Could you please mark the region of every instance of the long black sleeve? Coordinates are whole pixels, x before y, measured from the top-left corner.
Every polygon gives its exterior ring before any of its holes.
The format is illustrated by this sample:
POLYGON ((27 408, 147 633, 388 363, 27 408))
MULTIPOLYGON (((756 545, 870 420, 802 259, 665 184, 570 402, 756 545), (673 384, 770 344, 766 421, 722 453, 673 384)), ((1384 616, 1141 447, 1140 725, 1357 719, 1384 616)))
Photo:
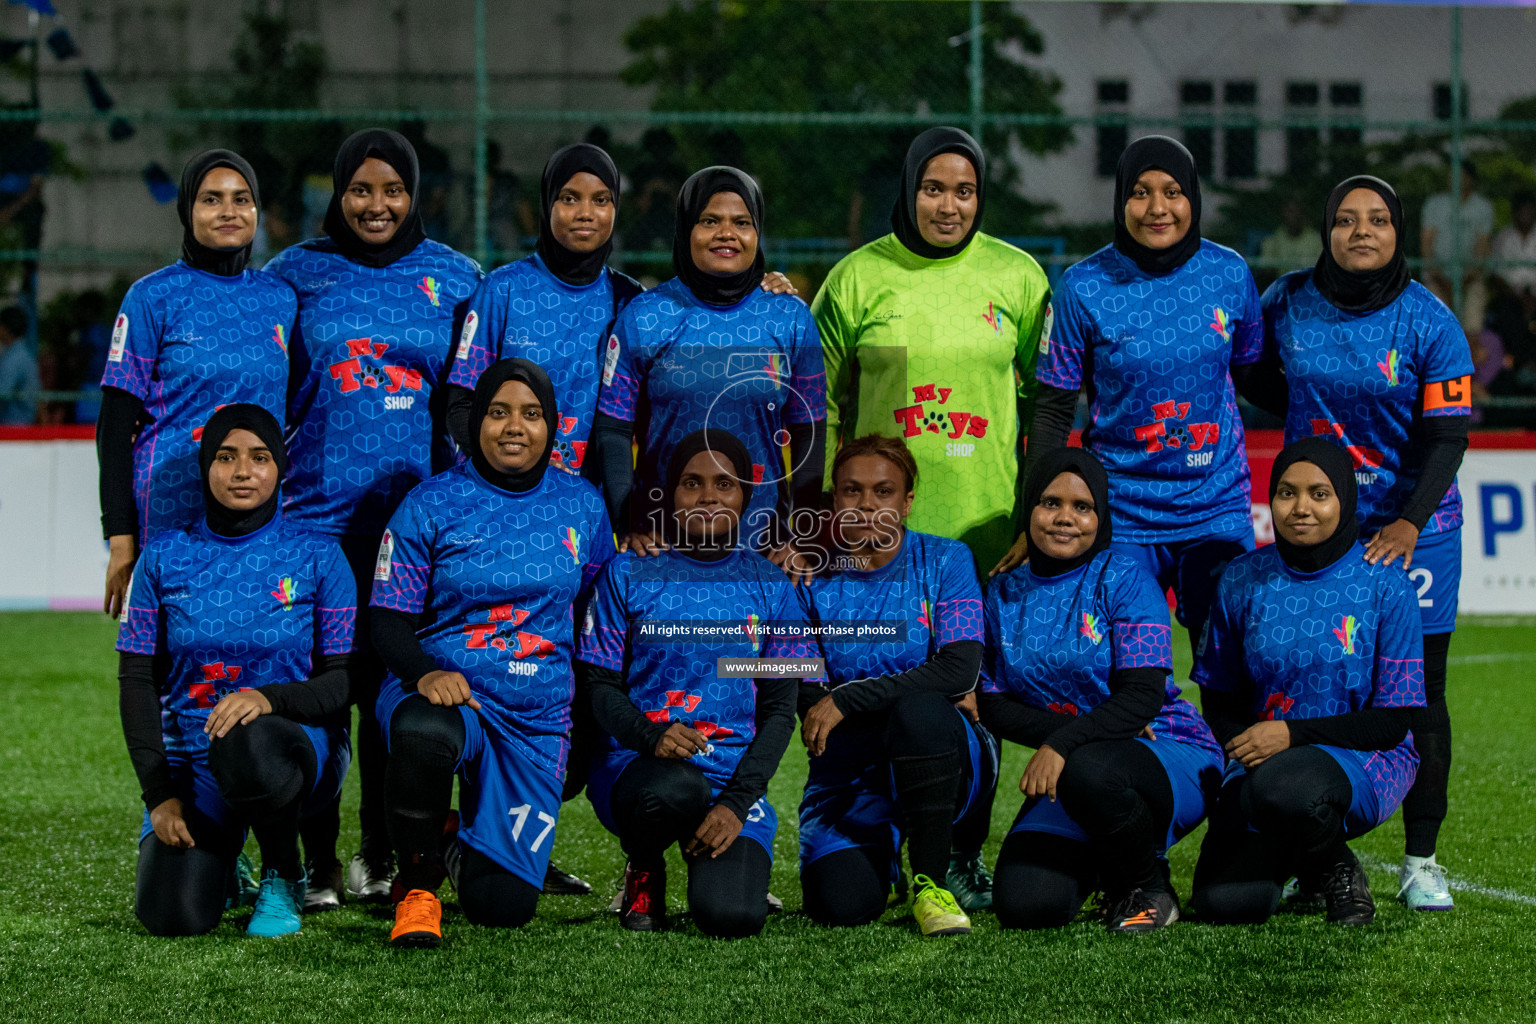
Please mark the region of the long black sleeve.
POLYGON ((1025 464, 1021 467, 1020 478, 1026 481, 1029 469, 1041 455, 1067 445, 1075 416, 1080 389, 1062 389, 1040 383, 1034 399, 1034 409, 1029 429, 1025 464))
POLYGON ((825 468, 825 444, 826 424, 824 420, 807 423, 789 424, 790 465, 795 468, 791 476, 791 491, 792 509, 818 510, 820 506, 825 468))
POLYGON ((163 741, 159 684, 155 674, 155 657, 148 655, 122 653, 119 657, 119 705, 123 732, 133 769, 138 780, 144 805, 149 810, 177 795, 163 741))
POLYGON ((449 383, 446 387, 446 417, 450 435, 462 451, 467 454, 471 452, 473 439, 469 437, 469 426, 473 403, 474 390, 449 383))
POLYGON ((1367 707, 1352 712, 1314 719, 1287 720, 1292 745, 1313 744, 1326 744, 1354 750, 1390 750, 1402 742, 1410 727, 1411 709, 1404 707, 1367 707))
POLYGON ((1072 716, 1033 706, 1011 695, 998 693, 984 693, 979 696, 979 708, 982 724, 998 738, 1037 749, 1055 732, 1074 720, 1072 716))
POLYGON ((615 533, 622 537, 630 531, 629 499, 634 473, 632 450, 634 424, 602 413, 596 413, 590 442, 596 447, 596 468, 597 478, 615 533))
POLYGON ((1399 514, 1421 531, 1453 482, 1469 444, 1468 432, 1470 417, 1462 415, 1440 417, 1427 417, 1420 420, 1416 432, 1416 438, 1423 451, 1423 463, 1419 478, 1399 514))
POLYGON ((924 663, 904 672, 884 676, 853 680, 830 690, 835 705, 845 716, 886 710, 907 693, 923 690, 936 692, 950 699, 958 699, 975 688, 984 648, 980 641, 962 640, 946 644, 924 663))
POLYGON ((406 690, 414 692, 422 676, 441 669, 423 650, 416 634, 417 616, 394 610, 374 606, 369 609, 371 623, 370 636, 373 646, 388 670, 397 676, 406 690))
POLYGON ((345 708, 350 698, 350 655, 323 656, 317 667, 319 671, 306 680, 265 685, 258 689, 272 707, 272 713, 295 721, 312 723, 319 722, 345 708))
POLYGON ((1045 741, 1064 758, 1080 746, 1089 742, 1134 738, 1156 715, 1165 698, 1166 670, 1154 668, 1134 668, 1112 670, 1109 679, 1111 696, 1102 704, 1085 714, 1076 717, 1048 737, 1045 741))
POLYGON ((767 792, 768 783, 777 769, 793 735, 798 680, 791 678, 756 679, 755 735, 744 752, 730 780, 715 801, 733 812, 744 822, 750 807, 767 792))
POLYGON ((1254 406, 1283 419, 1288 413, 1288 386, 1282 365, 1275 359, 1262 359, 1255 363, 1231 366, 1230 371, 1237 393, 1254 406))
POLYGON ((137 512, 133 497, 133 468, 132 453, 135 437, 147 417, 143 403, 139 398, 119 388, 108 386, 102 388, 102 402, 96 430, 96 443, 99 465, 99 490, 103 536, 107 538, 124 534, 137 536, 139 527, 137 512))
POLYGON ((1223 747, 1257 720, 1251 709, 1249 699, 1245 694, 1201 688, 1201 704, 1202 714, 1218 743, 1223 747))
POLYGON ((654 754, 657 743, 668 728, 668 723, 655 722, 646 717, 629 697, 629 685, 621 672, 578 660, 575 664, 577 688, 588 692, 593 715, 598 725, 624 747, 645 754, 654 754))

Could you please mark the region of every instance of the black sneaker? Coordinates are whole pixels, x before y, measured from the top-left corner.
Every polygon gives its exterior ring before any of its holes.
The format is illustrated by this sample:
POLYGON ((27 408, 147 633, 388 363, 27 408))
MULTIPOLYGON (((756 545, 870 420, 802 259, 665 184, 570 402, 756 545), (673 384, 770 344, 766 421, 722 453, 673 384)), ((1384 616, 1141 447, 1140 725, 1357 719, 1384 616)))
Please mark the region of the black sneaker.
POLYGON ((561 870, 552 863, 547 866, 542 888, 543 893, 549 895, 588 895, 593 891, 591 885, 579 877, 561 870))
POLYGON ((1137 888, 1123 897, 1112 906, 1106 918, 1107 930, 1113 933, 1139 933, 1165 928, 1178 920, 1180 915, 1178 900, 1172 892, 1148 890, 1137 888))
POLYGON ((327 866, 309 862, 305 866, 309 884, 306 890, 303 912, 307 914, 325 912, 339 908, 342 902, 342 896, 345 886, 343 867, 338 860, 333 859, 327 866))
POLYGON ((626 929, 636 931, 657 931, 662 929, 665 923, 665 902, 666 874, 664 864, 653 871, 638 870, 626 863, 624 881, 619 910, 620 923, 626 929))
POLYGON ((1361 926, 1370 924, 1374 921, 1375 907, 1364 868, 1351 851, 1347 858, 1333 867, 1322 880, 1327 920, 1331 923, 1348 926, 1361 926))

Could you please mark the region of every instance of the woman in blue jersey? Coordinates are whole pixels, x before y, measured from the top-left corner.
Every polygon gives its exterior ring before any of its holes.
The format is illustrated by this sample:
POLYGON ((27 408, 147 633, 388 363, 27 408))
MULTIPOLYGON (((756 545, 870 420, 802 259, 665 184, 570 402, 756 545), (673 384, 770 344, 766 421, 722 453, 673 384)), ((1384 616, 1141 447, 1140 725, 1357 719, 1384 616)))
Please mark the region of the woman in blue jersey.
POLYGON ((1025 488, 1031 558, 1027 566, 1000 577, 988 591, 985 608, 987 639, 981 706, 982 719, 997 736, 1036 748, 1019 783, 1026 800, 1002 847, 994 882, 994 908, 1004 928, 1054 927, 1069 923, 1093 890, 1104 892, 1109 931, 1140 932, 1166 927, 1178 919, 1180 908, 1169 877, 1165 851, 1201 822, 1220 778, 1221 751, 1199 713, 1172 683, 1170 631, 1163 592, 1140 563, 1112 546, 1112 498, 1103 465, 1084 449, 1059 448, 1035 460, 1025 488))
POLYGON ((525 360, 507 358, 489 366, 477 383, 470 424, 479 442, 469 460, 414 488, 392 517, 380 545, 372 592, 373 643, 390 671, 379 691, 375 712, 391 751, 384 792, 390 835, 399 864, 393 945, 431 947, 441 942, 441 906, 435 893, 445 875, 443 838, 456 773, 460 780, 461 826, 449 860, 463 913, 472 923, 517 928, 532 918, 547 869, 569 750, 573 693, 574 602, 613 553, 612 533, 597 489, 550 462, 559 414, 552 385, 542 369, 525 360))
POLYGON ((1454 479, 1468 442, 1472 362, 1468 343, 1453 314, 1422 285, 1410 279, 1400 242, 1404 229, 1402 205, 1389 184, 1368 175, 1343 180, 1328 196, 1322 226, 1323 251, 1315 268, 1284 275, 1262 298, 1274 412, 1284 415, 1286 441, 1321 436, 1348 451, 1360 491, 1359 520, 1368 540, 1362 556, 1373 564, 1400 565, 1417 591, 1423 631, 1426 707, 1411 713, 1413 741, 1422 760, 1412 789, 1404 800, 1405 856, 1400 872, 1399 898, 1415 910, 1450 910, 1453 906, 1444 871, 1434 859, 1438 834, 1446 814, 1452 731, 1445 696, 1448 647, 1454 630, 1461 573, 1462 500, 1454 479))
POLYGON ((828 573, 819 574, 802 595, 826 666, 825 681, 803 683, 799 691, 804 741, 811 758, 800 813, 801 874, 806 910, 818 922, 844 926, 871 923, 884 911, 905 841, 914 884, 913 914, 923 935, 963 934, 971 930, 968 918, 945 885, 955 824, 989 808, 997 774, 997 743, 955 704, 976 687, 982 652, 981 592, 968 548, 961 542, 909 530, 903 525, 914 499, 918 464, 902 440, 868 434, 843 445, 833 462, 833 527, 837 550, 828 573), (892 633, 856 634, 878 624, 892 633))
POLYGON ((597 722, 611 737, 609 753, 596 764, 587 791, 600 821, 619 838, 627 859, 619 922, 631 931, 662 929, 666 918, 665 850, 677 842, 688 866, 688 904, 696 925, 712 937, 742 937, 759 933, 769 912, 768 887, 777 814, 766 798, 767 786, 793 734, 795 678, 719 677, 722 661, 803 657, 807 650, 793 585, 775 565, 739 543, 740 517, 750 503, 749 452, 732 434, 719 430, 692 432, 673 446, 665 478, 668 549, 646 559, 628 551, 610 562, 600 576, 580 638, 581 668, 597 722))
MULTIPOLYGON (((366 595, 382 530, 407 490, 453 462, 439 386, 445 377, 458 324, 480 275, 475 262, 425 235, 418 206, 420 176, 414 148, 396 132, 372 129, 351 135, 337 153, 324 235, 282 251, 267 267, 298 292, 298 320, 290 344, 292 368, 289 409, 292 466, 286 488, 285 514, 339 540, 362 593, 366 595)), ((358 740, 361 847, 347 869, 346 888, 355 897, 377 902, 387 899, 393 869, 382 804, 386 754, 372 710, 384 667, 365 641, 353 678, 360 717, 358 740)), ((315 887, 310 900, 312 910, 339 905, 342 879, 335 851, 340 810, 306 830, 315 887)), ((370 636, 366 613, 358 628, 361 638, 370 636)))
POLYGON ((621 534, 620 548, 653 554, 663 546, 664 478, 673 447, 687 434, 704 428, 732 432, 747 447, 753 498, 742 518, 743 539, 753 549, 773 548, 782 561, 781 530, 791 509, 818 507, 821 486, 817 460, 823 458, 826 397, 821 345, 809 308, 795 297, 762 293, 764 201, 755 181, 735 168, 715 166, 694 173, 679 192, 673 251, 675 278, 634 299, 619 316, 605 354, 595 428, 605 500, 621 534), (631 441, 639 431, 639 468, 631 461, 631 441), (790 451, 790 473, 783 473, 785 445, 790 451))
POLYGON ((278 511, 279 480, 287 462, 278 421, 255 404, 231 404, 214 413, 201 432, 199 455, 205 513, 199 524, 157 533, 138 560, 120 628, 120 707, 125 737, 146 810, 140 835, 135 912, 150 933, 163 936, 200 934, 214 928, 226 907, 226 890, 249 825, 260 846, 264 876, 247 933, 269 937, 298 931, 306 884, 299 848, 300 817, 322 810, 339 793, 350 756, 345 717, 356 598, 351 574, 335 542, 287 520, 278 511))
POLYGON ((1275 461, 1269 493, 1277 542, 1231 562, 1220 583, 1192 677, 1202 686, 1204 716, 1229 757, 1225 780, 1196 868, 1192 904, 1204 919, 1226 923, 1259 923, 1275 912, 1285 880, 1295 875, 1305 891, 1322 893, 1330 923, 1361 926, 1374 920, 1374 907, 1364 869, 1346 844, 1389 819, 1412 784, 1419 759, 1409 727, 1414 709, 1425 706, 1422 643, 1415 595, 1403 573, 1366 557, 1357 535, 1355 466, 1345 450, 1318 437, 1289 444, 1275 461))
MULTIPOLYGON (((1055 295, 1053 324, 1041 343, 1036 375, 1040 387, 1028 443, 1030 461, 1066 444, 1080 390, 1087 390, 1090 420, 1082 442, 1109 470, 1109 502, 1116 518, 1116 547, 1178 598, 1177 617, 1192 637, 1198 639, 1222 565, 1253 545, 1249 470, 1233 384, 1261 357, 1262 327, 1257 290, 1246 264, 1235 251, 1200 238, 1201 198, 1197 171, 1187 150, 1171 138, 1151 136, 1134 141, 1121 156, 1116 176, 1114 242, 1065 272, 1055 295)), ((1027 529, 994 573, 1017 565, 1028 553, 1027 529)))
POLYGON ((217 407, 235 402, 255 403, 282 421, 288 374, 288 340, 294 329, 296 305, 292 289, 278 278, 247 266, 260 208, 256 175, 243 157, 226 150, 209 150, 190 159, 183 169, 176 206, 183 229, 182 256, 176 263, 136 281, 127 292, 115 322, 102 383, 102 407, 97 429, 103 531, 110 548, 103 610, 118 616, 139 550, 160 531, 194 524, 202 515, 197 456, 201 427, 217 407))

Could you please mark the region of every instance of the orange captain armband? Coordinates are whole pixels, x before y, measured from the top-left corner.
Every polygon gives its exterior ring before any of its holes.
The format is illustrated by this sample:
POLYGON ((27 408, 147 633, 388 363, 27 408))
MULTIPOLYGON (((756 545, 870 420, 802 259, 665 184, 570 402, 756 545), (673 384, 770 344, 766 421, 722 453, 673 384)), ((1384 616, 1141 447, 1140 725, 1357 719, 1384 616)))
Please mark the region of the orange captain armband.
POLYGON ((1428 413, 1443 410, 1459 410, 1470 412, 1471 376, 1465 375, 1461 377, 1426 384, 1423 402, 1423 412, 1428 413))

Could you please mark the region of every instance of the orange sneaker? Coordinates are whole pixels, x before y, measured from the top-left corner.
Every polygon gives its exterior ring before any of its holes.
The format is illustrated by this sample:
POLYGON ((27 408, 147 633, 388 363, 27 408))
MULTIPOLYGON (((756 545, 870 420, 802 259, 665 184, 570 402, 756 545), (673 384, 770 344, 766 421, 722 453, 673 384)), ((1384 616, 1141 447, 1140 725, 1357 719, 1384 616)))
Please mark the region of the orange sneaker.
POLYGON ((437 948, 441 943, 441 903, 435 894, 426 890, 412 889, 406 893, 395 908, 395 921, 390 940, 391 946, 403 948, 437 948))

